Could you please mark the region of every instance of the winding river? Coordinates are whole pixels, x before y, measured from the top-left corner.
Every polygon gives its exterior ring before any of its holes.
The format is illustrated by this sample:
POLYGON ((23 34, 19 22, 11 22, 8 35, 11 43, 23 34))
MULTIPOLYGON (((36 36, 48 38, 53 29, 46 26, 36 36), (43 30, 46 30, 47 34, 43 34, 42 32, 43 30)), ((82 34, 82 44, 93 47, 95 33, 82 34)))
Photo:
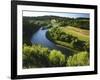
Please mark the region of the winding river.
POLYGON ((65 54, 67 55, 71 55, 73 52, 70 50, 62 46, 58 45, 57 45, 46 38, 46 33, 48 29, 43 30, 41 27, 37 32, 33 34, 31 40, 32 44, 40 44, 44 46, 44 47, 48 47, 50 49, 54 49, 59 50, 65 54))

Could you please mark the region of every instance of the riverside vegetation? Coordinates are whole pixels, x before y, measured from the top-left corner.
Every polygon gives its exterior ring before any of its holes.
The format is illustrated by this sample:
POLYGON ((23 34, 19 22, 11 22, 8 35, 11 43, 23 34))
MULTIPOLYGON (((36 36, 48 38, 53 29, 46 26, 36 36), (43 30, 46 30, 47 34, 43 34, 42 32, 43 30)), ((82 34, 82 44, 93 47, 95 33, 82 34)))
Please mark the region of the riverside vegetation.
POLYGON ((89 65, 89 46, 89 18, 68 18, 56 16, 49 16, 31 17, 25 17, 24 15, 23 20, 23 68, 32 68, 49 67, 57 67, 80 66, 85 66, 89 65), (42 26, 42 29, 47 29, 46 35, 47 39, 54 43, 56 45, 64 46, 64 47, 73 51, 73 54, 69 55, 65 55, 69 53, 66 50, 65 54, 59 50, 53 49, 49 49, 49 48, 44 46, 40 44, 32 44, 30 40, 33 34, 41 28, 42 26))

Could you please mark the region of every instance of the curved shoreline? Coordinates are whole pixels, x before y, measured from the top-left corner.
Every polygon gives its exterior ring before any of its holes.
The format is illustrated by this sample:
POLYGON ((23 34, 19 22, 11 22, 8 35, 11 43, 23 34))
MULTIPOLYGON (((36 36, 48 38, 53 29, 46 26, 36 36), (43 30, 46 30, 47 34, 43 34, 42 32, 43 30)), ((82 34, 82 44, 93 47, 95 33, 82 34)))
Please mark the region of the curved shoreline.
POLYGON ((46 38, 55 44, 55 45, 60 46, 65 48, 68 47, 66 48, 75 52, 80 52, 76 50, 75 50, 69 46, 64 45, 60 44, 59 43, 54 41, 54 40, 49 37, 49 34, 47 30, 46 34, 46 38))

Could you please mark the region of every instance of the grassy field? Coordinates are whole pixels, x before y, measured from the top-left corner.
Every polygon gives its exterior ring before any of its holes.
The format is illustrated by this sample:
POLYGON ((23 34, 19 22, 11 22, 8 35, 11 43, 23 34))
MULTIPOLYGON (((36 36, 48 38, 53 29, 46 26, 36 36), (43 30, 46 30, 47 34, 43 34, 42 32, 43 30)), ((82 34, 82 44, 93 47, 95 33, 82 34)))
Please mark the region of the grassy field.
POLYGON ((78 51, 74 49, 72 44, 70 43, 59 41, 56 40, 55 42, 58 44, 60 45, 58 46, 62 46, 74 52, 75 53, 79 52, 78 51))
MULTIPOLYGON (((78 38, 78 40, 84 41, 88 43, 89 43, 89 30, 83 29, 78 28, 70 26, 65 26, 67 27, 60 27, 61 31, 66 33, 67 34, 71 35, 78 38)), ((58 40, 54 40, 52 41, 59 45, 61 45, 68 48, 69 49, 70 49, 75 52, 77 52, 79 51, 75 49, 72 43, 70 43, 58 40)), ((49 37, 48 37, 49 39, 51 38, 49 37)))
POLYGON ((76 37, 80 40, 88 42, 89 40, 89 30, 82 29, 74 27, 68 26, 60 28, 63 30, 61 31, 64 31, 66 33, 76 37))

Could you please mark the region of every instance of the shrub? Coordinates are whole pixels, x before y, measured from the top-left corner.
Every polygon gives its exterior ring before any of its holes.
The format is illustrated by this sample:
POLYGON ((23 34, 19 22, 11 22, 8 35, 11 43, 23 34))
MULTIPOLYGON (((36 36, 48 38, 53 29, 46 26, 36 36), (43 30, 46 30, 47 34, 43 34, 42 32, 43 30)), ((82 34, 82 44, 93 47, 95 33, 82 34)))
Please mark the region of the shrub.
POLYGON ((30 46, 24 45, 23 48, 23 67, 25 68, 29 68, 31 65, 33 61, 32 60, 32 55, 31 57, 32 53, 32 50, 30 46))
POLYGON ((48 48, 43 47, 40 45, 34 45, 30 46, 24 45, 23 48, 23 66, 24 68, 37 67, 43 67, 48 66, 49 62, 48 61, 48 56, 49 52, 48 48))
POLYGON ((74 56, 69 56, 67 60, 67 65, 65 66, 84 66, 89 65, 89 56, 87 52, 85 50, 84 52, 80 52, 76 54, 72 55, 74 56))
POLYGON ((74 48, 81 51, 84 50, 85 50, 86 44, 85 46, 86 42, 84 41, 82 41, 77 39, 77 41, 73 43, 74 48))
POLYGON ((52 50, 49 55, 49 60, 51 64, 51 66, 55 67, 64 66, 65 62, 65 55, 63 55, 60 51, 54 50, 52 50))

